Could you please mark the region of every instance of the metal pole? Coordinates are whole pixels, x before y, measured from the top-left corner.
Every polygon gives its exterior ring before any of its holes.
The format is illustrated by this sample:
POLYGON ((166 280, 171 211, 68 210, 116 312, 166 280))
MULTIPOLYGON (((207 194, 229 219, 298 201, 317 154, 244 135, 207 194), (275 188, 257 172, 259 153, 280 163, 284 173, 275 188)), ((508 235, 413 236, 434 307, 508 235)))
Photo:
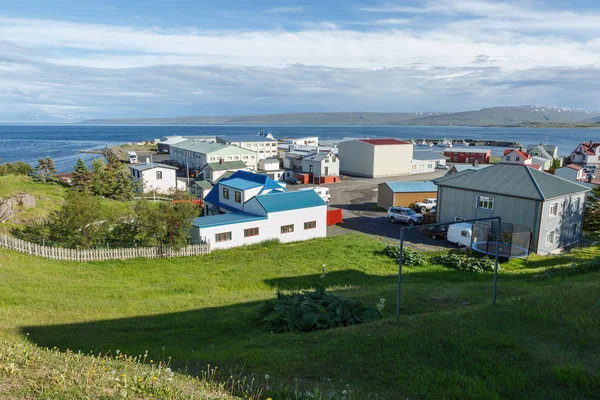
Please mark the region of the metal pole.
POLYGON ((404 228, 400 228, 400 244, 399 246, 400 250, 399 255, 398 274, 397 297, 396 320, 396 322, 399 322, 400 314, 401 291, 401 282, 403 263, 403 244, 404 228))
POLYGON ((494 305, 496 304, 497 294, 497 282, 498 278, 499 256, 499 235, 501 224, 501 217, 498 217, 498 226, 496 234, 496 241, 495 264, 494 272, 493 293, 493 300, 492 304, 494 305))

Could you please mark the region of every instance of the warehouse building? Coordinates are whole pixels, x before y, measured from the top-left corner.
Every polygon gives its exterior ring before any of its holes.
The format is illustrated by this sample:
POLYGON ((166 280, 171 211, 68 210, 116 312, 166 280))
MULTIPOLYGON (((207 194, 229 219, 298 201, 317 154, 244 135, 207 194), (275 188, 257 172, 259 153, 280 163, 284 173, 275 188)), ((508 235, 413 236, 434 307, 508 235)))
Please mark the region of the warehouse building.
POLYGON ((378 206, 387 209, 392 206, 399 207, 407 207, 411 204, 429 198, 437 198, 437 185, 430 181, 423 181, 421 182, 386 182, 378 185, 378 206))
POLYGON ((409 175, 411 171, 411 164, 413 152, 413 147, 412 143, 393 139, 360 139, 356 140, 341 141, 338 145, 338 151, 340 162, 340 173, 353 176, 372 178, 409 175))
POLYGON ((450 162, 457 163, 472 163, 476 161, 480 164, 489 164, 491 155, 491 149, 460 148, 446 148, 444 151, 444 156, 448 158, 450 162))

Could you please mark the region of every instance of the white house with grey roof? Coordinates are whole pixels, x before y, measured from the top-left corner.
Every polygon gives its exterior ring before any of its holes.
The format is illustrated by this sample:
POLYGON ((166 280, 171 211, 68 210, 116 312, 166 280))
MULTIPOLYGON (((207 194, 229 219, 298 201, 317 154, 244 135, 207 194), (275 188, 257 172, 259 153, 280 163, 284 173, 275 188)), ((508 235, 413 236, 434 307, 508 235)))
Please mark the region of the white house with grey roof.
POLYGON ((191 170, 201 170, 209 163, 234 161, 242 161, 252 170, 257 170, 258 154, 251 150, 232 145, 220 143, 212 143, 196 140, 187 140, 182 142, 177 143, 170 145, 170 159, 182 166, 191 170))
POLYGON ((413 150, 413 154, 410 173, 413 174, 429 173, 434 172, 438 165, 446 165, 446 157, 439 153, 429 150, 413 150))
POLYGON ((461 220, 501 216, 503 223, 511 223, 529 229, 532 234, 530 251, 545 254, 553 253, 578 242, 581 237, 582 222, 588 188, 524 165, 497 164, 484 169, 463 171, 434 180, 438 187, 437 217, 439 222, 452 222, 461 220))
POLYGON ((185 184, 178 184, 177 178, 176 176, 177 168, 169 165, 158 163, 148 162, 144 164, 137 164, 129 166, 134 185, 134 191, 140 193, 148 193, 152 192, 163 193, 167 193, 173 190, 185 190, 185 184))
POLYGON ((255 152, 257 156, 257 161, 260 160, 277 156, 277 141, 276 141, 265 136, 257 135, 225 135, 216 137, 217 143, 220 143, 232 145, 255 152))
POLYGON ((312 173, 314 178, 315 178, 320 182, 322 178, 330 176, 339 176, 340 170, 340 164, 339 159, 332 151, 323 151, 321 152, 315 152, 307 155, 302 158, 301 163, 303 172, 312 173))
POLYGON ((283 186, 264 175, 243 171, 238 171, 228 178, 220 180, 212 189, 204 199, 207 216, 197 218, 193 220, 191 234, 193 244, 209 240, 213 248, 230 248, 275 239, 284 242, 300 241, 326 236, 327 208, 325 201, 313 190, 287 192, 283 186))

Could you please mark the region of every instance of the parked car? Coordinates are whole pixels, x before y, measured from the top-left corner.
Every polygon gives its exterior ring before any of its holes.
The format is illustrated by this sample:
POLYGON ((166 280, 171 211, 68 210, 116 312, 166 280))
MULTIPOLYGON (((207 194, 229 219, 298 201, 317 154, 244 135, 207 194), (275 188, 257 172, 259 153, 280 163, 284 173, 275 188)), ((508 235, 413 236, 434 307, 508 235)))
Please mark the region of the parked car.
POLYGON ((329 188, 317 186, 318 187, 310 188, 303 188, 298 190, 314 190, 325 202, 329 203, 331 199, 331 196, 329 192, 329 188))
POLYGON ((424 213, 436 206, 437 202, 437 198, 428 198, 421 202, 416 202, 414 205, 415 210, 419 212, 424 213))
POLYGON ((436 207, 433 207, 428 213, 424 214, 423 215, 423 223, 426 224, 432 224, 437 222, 437 218, 436 207))
POLYGON ((458 247, 470 247, 472 239, 472 227, 473 227, 471 223, 457 223, 449 226, 447 233, 447 241, 458 245, 458 247))
POLYGON ((406 223, 411 226, 417 224, 421 224, 423 221, 423 216, 417 213, 413 210, 409 208, 390 207, 387 214, 388 221, 393 224, 397 222, 406 223))
POLYGON ((442 164, 438 165, 437 164, 436 169, 450 170, 448 169, 450 168, 446 165, 440 165, 442 164))
POLYGON ((424 227, 423 231, 422 231, 425 235, 429 236, 434 240, 438 238, 445 237, 447 236, 448 227, 445 225, 436 225, 432 226, 424 227))
POLYGON ((295 178, 289 178, 285 181, 287 184, 296 185, 300 184, 300 181, 295 178))

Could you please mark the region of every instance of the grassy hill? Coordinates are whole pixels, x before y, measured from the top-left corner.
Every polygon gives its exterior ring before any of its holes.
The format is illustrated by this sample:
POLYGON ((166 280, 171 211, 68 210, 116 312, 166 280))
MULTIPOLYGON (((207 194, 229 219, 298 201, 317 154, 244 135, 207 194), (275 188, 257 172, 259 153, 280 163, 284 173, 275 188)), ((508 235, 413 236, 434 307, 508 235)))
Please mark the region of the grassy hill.
MULTIPOLYGON (((0 249, 0 337, 13 343, 27 335, 28 341, 37 345, 85 352, 144 354, 147 349, 149 359, 169 361, 172 368, 182 374, 197 375, 209 365, 218 367, 217 379, 226 380, 231 376, 248 377, 264 389, 262 397, 283 398, 277 390, 286 385, 335 393, 337 398, 367 399, 418 398, 477 399, 520 398, 541 399, 592 398, 600 393, 600 274, 598 267, 572 267, 571 257, 588 260, 600 254, 600 246, 579 250, 567 257, 531 257, 527 265, 523 260, 501 265, 497 307, 491 305, 492 275, 460 272, 433 265, 404 268, 401 322, 394 322, 397 262, 380 254, 383 244, 363 235, 344 235, 325 239, 281 245, 272 243, 211 253, 207 256, 190 258, 72 263, 36 258, 0 249), (323 282, 333 292, 374 305, 382 298, 388 300, 383 319, 373 323, 318 332, 277 334, 266 331, 257 317, 257 309, 264 300, 274 298, 277 290, 309 289, 316 286, 324 263, 329 271, 323 282), (351 391, 351 396, 341 394, 343 390, 351 391)), ((12 384, 11 376, 2 371, 5 364, 0 365, 0 389, 12 384)), ((31 383, 19 379, 23 394, 31 383)))
POLYGON ((448 125, 469 126, 517 126, 534 123, 555 124, 561 128, 561 124, 582 123, 586 125, 592 123, 594 118, 600 118, 600 112, 575 109, 538 106, 506 106, 486 108, 480 110, 450 113, 446 112, 414 112, 410 113, 402 112, 383 113, 373 112, 342 112, 265 114, 261 115, 199 116, 164 118, 93 119, 80 122, 86 124, 162 124, 171 125, 175 124, 192 125, 367 125, 431 125, 444 126, 448 125))

